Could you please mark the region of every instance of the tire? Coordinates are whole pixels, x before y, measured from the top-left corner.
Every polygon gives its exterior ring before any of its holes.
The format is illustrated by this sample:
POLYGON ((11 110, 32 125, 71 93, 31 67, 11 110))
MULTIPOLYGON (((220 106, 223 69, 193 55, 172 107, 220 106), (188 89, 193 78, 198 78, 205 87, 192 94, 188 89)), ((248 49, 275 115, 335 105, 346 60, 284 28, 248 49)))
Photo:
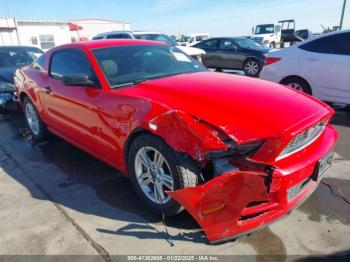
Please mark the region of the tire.
POLYGON ((132 184, 137 195, 144 204, 157 214, 163 214, 167 216, 171 216, 179 213, 184 209, 178 203, 164 192, 162 197, 158 192, 165 190, 173 191, 188 187, 195 187, 198 183, 198 178, 200 173, 199 169, 193 160, 187 156, 176 152, 172 149, 160 138, 150 134, 145 134, 137 137, 131 144, 128 154, 128 171, 132 184), (154 150, 161 154, 165 160, 159 169, 153 167, 147 168, 145 164, 145 154, 148 158, 149 166, 152 165, 156 154, 154 150), (169 173, 171 174, 166 176, 167 179, 161 179, 162 181, 167 183, 169 186, 162 185, 160 190, 156 191, 157 171, 158 173, 163 173, 163 177, 169 173), (150 173, 151 168, 153 168, 153 175, 137 175, 141 173, 150 173), (172 180, 172 189, 170 185, 170 177, 172 180))
POLYGON ((271 42, 269 46, 269 48, 274 49, 276 46, 275 42, 271 42))
POLYGON ((261 70, 261 68, 260 64, 258 60, 253 58, 250 58, 246 60, 243 65, 243 70, 245 74, 245 75, 249 76, 254 77, 258 76, 261 70))
POLYGON ((23 107, 25 120, 27 127, 30 132, 33 139, 38 142, 43 141, 45 138, 47 133, 45 124, 42 121, 34 105, 28 97, 25 97, 23 103, 23 107), (36 122, 35 124, 33 123, 36 122))
POLYGON ((312 95, 312 91, 310 86, 307 81, 302 78, 292 76, 294 77, 289 77, 281 81, 281 84, 288 86, 292 88, 310 95, 312 95))

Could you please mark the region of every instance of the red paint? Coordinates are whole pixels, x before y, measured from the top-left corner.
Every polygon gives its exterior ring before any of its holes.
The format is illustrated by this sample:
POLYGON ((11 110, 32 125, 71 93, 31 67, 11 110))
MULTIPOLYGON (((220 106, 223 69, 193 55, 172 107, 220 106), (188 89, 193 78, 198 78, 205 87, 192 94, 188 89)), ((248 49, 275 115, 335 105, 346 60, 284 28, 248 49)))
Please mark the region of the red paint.
POLYGON ((328 125, 320 137, 309 146, 281 160, 276 159, 287 143, 297 134, 322 120, 329 120, 333 114, 333 109, 316 99, 276 84, 251 78, 227 74, 207 72, 180 75, 149 81, 130 87, 111 90, 105 77, 92 54, 91 49, 122 45, 159 44, 159 42, 132 40, 106 40, 70 44, 55 48, 45 53, 46 62, 43 70, 37 71, 31 65, 16 72, 16 84, 21 95, 25 94, 31 98, 44 122, 48 125, 49 130, 116 168, 126 174, 125 155, 126 145, 130 135, 139 130, 145 130, 161 137, 176 151, 187 153, 200 164, 205 163, 205 156, 207 152, 227 150, 227 145, 221 141, 216 128, 231 138, 237 145, 259 140, 265 142, 256 153, 249 158, 235 161, 240 170, 219 176, 199 186, 169 193, 187 209, 204 229, 210 241, 216 241, 232 237, 265 225, 284 215, 300 203, 315 187, 316 182, 312 182, 295 198, 288 203, 286 193, 289 188, 312 175, 317 161, 333 149, 337 138, 335 130, 328 125), (76 48, 85 53, 101 84, 101 88, 63 86, 61 82, 48 76, 49 61, 53 52, 64 48, 76 48), (263 166, 274 167, 270 187, 265 181, 268 176, 264 171, 263 166), (44 88, 49 86, 52 91, 49 95, 44 88), (264 201, 257 205, 251 204, 258 201, 264 201))

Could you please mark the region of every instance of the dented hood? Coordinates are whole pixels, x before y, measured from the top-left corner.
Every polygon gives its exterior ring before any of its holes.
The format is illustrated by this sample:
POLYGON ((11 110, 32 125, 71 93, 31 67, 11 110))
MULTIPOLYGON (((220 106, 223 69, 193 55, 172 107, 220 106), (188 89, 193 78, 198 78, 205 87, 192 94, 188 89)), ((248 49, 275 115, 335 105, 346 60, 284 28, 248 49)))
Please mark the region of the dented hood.
POLYGON ((221 73, 207 72, 196 73, 173 76, 144 82, 134 87, 133 91, 138 95, 162 104, 173 110, 180 110, 188 114, 201 119, 219 128, 238 143, 244 143, 249 141, 282 135, 285 130, 316 114, 329 114, 329 109, 322 102, 280 85, 269 82, 246 77, 221 73))

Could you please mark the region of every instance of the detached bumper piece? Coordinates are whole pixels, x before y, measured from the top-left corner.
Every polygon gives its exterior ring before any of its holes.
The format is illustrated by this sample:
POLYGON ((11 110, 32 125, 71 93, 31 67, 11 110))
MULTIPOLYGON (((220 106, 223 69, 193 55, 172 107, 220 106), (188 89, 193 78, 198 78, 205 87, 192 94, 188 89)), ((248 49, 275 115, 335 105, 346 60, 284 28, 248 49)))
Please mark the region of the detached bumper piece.
MULTIPOLYGON (((312 180, 312 168, 311 172, 306 184, 293 196, 293 199, 288 199, 288 194, 291 180, 289 176, 274 178, 268 194, 265 179, 267 174, 257 172, 235 171, 224 174, 207 182, 206 184, 191 188, 188 188, 168 193, 190 213, 203 229, 210 243, 215 243, 224 242, 252 232, 266 226, 282 217, 299 205, 312 193, 317 186, 317 182, 312 180)), ((297 181, 297 184, 304 182, 304 178, 302 181, 297 181)), ((298 177, 297 173, 292 175, 298 177)))

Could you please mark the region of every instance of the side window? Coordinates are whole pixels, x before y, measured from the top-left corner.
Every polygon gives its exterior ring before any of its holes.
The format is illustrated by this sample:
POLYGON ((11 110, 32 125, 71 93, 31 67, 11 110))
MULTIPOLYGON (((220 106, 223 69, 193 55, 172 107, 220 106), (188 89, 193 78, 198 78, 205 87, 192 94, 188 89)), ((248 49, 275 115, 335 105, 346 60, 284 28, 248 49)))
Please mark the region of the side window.
POLYGON ((68 50, 64 50, 62 51, 58 51, 52 54, 50 66, 50 76, 59 79, 65 76, 75 74, 87 74, 90 80, 95 80, 95 78, 86 57, 78 51, 68 50))
POLYGON ((229 39, 222 39, 220 42, 220 49, 229 50, 236 46, 234 42, 235 41, 233 41, 229 39))
POLYGON ((340 34, 332 35, 320 38, 302 45, 298 48, 312 52, 319 53, 329 54, 346 55, 350 55, 350 33, 344 33, 340 34))
POLYGON ((208 40, 200 43, 200 47, 204 48, 215 49, 218 47, 219 40, 217 39, 211 39, 213 40, 208 40))

